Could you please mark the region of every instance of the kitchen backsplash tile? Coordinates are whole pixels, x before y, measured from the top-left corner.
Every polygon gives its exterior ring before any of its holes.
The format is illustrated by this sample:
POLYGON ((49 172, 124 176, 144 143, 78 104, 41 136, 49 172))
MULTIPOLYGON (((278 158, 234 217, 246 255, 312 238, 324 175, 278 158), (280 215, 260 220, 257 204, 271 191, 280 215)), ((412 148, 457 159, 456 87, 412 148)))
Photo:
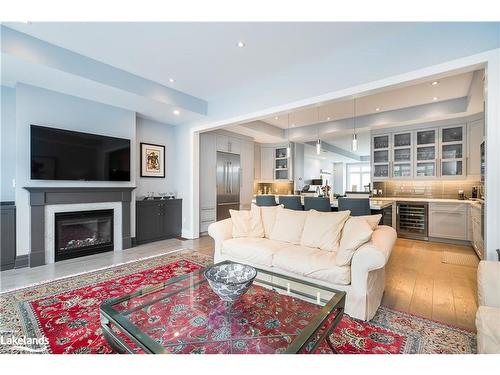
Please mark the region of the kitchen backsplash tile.
POLYGON ((472 193, 472 187, 481 185, 479 181, 460 180, 456 181, 448 180, 450 181, 393 181, 373 182, 373 190, 382 190, 382 194, 378 195, 384 197, 421 197, 430 198, 453 199, 458 198, 458 190, 463 190, 466 196, 470 197, 472 193))
POLYGON ((294 186, 293 182, 283 182, 269 183, 265 183, 255 182, 254 185, 254 194, 282 194, 280 195, 293 194, 294 192, 294 186))

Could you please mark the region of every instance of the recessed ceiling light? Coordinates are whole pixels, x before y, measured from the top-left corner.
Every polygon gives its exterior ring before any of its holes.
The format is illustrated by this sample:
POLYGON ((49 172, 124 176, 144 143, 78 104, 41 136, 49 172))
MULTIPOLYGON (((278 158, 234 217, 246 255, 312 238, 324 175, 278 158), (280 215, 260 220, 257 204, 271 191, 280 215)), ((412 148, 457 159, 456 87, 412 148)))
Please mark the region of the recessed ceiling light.
POLYGON ((279 116, 275 116, 275 120, 278 120, 279 118, 279 116))
POLYGON ((434 86, 439 84, 439 81, 434 81, 430 84, 434 86))
POLYGON ((380 109, 378 106, 376 109, 375 107, 375 111, 378 111, 376 112, 380 111, 380 109))
POLYGON ((433 101, 437 101, 438 99, 438 97, 433 97, 433 101))
POLYGON ((172 83, 176 82, 175 81, 175 79, 173 78, 169 78, 169 82, 172 83))
POLYGON ((176 110, 173 111, 173 114, 177 116, 181 115, 180 114, 180 111, 176 109, 176 110))
POLYGON ((326 120, 329 121, 330 121, 331 118, 329 117, 328 116, 326 120))
POLYGON ((241 48, 245 47, 245 43, 242 41, 238 41, 237 45, 240 49, 241 48))

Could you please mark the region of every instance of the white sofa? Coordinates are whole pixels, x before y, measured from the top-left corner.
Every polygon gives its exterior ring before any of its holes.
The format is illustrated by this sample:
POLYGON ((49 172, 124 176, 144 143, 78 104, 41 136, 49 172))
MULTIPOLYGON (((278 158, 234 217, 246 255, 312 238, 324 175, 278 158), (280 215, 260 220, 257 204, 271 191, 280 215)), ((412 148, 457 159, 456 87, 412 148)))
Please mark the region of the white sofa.
POLYGON ((479 307, 476 316, 477 342, 477 352, 483 354, 500 354, 500 262, 486 261, 481 261, 478 268, 478 297, 479 307))
POLYGON ((208 229, 208 233, 215 241, 214 263, 229 260, 251 265, 255 267, 298 278, 335 289, 347 292, 346 298, 345 313, 352 317, 364 320, 370 320, 375 314, 381 302, 385 286, 385 267, 397 237, 396 232, 392 227, 382 225, 375 228, 370 241, 364 244, 356 250, 350 264, 346 266, 337 266, 335 260, 335 253, 323 250, 265 238, 233 238, 232 231, 232 219, 227 219, 211 224, 208 229))

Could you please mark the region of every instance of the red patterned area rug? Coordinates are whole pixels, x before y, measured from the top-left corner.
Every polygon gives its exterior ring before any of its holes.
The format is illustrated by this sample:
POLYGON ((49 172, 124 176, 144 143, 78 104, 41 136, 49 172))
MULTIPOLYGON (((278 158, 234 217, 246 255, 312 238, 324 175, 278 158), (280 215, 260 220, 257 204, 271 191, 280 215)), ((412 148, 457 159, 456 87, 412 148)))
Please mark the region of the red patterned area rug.
MULTIPOLYGON (((145 259, 61 279, 0 294, 0 353, 26 353, 25 346, 32 348, 32 352, 38 352, 58 354, 95 353, 109 353, 113 352, 104 338, 100 327, 99 306, 102 301, 132 292, 141 287, 166 281, 172 277, 188 273, 210 264, 211 259, 196 252, 188 250, 166 255, 145 259), (29 342, 22 345, 14 345, 6 339, 10 337, 20 337, 46 339, 48 345, 42 348, 29 342)), ((363 322, 345 315, 331 338, 338 352, 345 354, 365 354, 454 353, 458 354, 475 353, 476 347, 476 337, 474 333, 454 327, 390 309, 382 306, 370 322, 363 322)), ((332 353, 326 344, 319 348, 318 353, 332 353)))

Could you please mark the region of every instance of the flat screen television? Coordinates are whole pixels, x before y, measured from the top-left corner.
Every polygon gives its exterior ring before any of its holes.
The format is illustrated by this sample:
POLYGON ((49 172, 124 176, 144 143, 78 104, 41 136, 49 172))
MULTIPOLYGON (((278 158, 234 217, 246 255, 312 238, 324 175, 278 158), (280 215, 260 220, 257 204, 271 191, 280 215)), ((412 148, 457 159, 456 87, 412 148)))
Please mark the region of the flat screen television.
POLYGON ((96 181, 130 181, 130 140, 126 139, 92 134, 34 125, 31 125, 31 180, 73 180, 96 181))

